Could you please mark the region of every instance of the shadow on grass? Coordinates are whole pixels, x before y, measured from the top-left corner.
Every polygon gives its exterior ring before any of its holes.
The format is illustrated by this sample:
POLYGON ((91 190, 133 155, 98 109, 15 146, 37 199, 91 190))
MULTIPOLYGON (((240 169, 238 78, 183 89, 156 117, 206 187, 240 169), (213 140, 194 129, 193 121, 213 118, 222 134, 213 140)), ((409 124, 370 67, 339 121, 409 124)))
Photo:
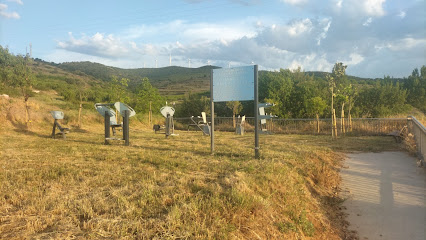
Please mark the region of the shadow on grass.
POLYGON ((45 135, 34 132, 27 129, 21 129, 17 128, 12 131, 14 131, 20 134, 23 134, 29 136, 33 136, 46 139, 51 138, 51 135, 45 135))

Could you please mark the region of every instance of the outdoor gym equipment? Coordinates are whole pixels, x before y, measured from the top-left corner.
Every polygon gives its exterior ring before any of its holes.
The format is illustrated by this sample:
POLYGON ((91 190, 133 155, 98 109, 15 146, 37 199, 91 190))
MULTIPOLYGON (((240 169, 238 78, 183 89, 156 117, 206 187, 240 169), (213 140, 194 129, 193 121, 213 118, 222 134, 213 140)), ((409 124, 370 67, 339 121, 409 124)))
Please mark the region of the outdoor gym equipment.
POLYGON ((203 135, 207 135, 210 136, 211 130, 209 123, 208 124, 206 114, 207 113, 203 112, 200 114, 202 115, 201 117, 199 116, 196 118, 201 119, 201 120, 197 122, 194 120, 194 116, 191 116, 191 121, 194 123, 188 125, 188 131, 190 126, 195 126, 199 128, 203 133, 203 135))
POLYGON ((114 103, 95 103, 95 109, 104 117, 105 133, 105 144, 108 145, 110 140, 121 140, 125 141, 125 145, 129 147, 129 118, 135 115, 136 113, 132 108, 125 104, 120 102, 114 103), (117 123, 116 115, 115 111, 110 106, 114 106, 117 111, 122 115, 124 121, 120 124, 117 123), (122 139, 115 137, 116 133, 116 128, 122 128, 123 135, 122 139), (110 136, 110 128, 112 129, 114 138, 110 136))
POLYGON ((260 120, 260 125, 261 129, 260 133, 268 134, 272 134, 267 129, 266 121, 267 119, 271 119, 276 116, 269 114, 271 115, 266 115, 265 112, 265 108, 268 108, 273 106, 276 104, 266 103, 258 103, 258 117, 260 120))
POLYGON ((61 134, 64 140, 66 138, 66 134, 69 132, 69 128, 64 128, 59 124, 58 120, 60 120, 64 118, 64 113, 61 111, 50 111, 51 114, 54 119, 53 129, 51 134, 52 138, 56 138, 56 134, 61 134), (56 128, 61 132, 56 133, 56 128))
POLYGON ((241 118, 241 122, 240 120, 240 116, 239 115, 238 120, 236 128, 236 134, 239 135, 244 135, 245 118, 245 115, 241 118))
POLYGON ((161 114, 165 117, 165 134, 166 138, 171 135, 177 135, 175 134, 174 133, 174 125, 173 116, 175 112, 175 108, 169 106, 165 106, 160 109, 161 114))

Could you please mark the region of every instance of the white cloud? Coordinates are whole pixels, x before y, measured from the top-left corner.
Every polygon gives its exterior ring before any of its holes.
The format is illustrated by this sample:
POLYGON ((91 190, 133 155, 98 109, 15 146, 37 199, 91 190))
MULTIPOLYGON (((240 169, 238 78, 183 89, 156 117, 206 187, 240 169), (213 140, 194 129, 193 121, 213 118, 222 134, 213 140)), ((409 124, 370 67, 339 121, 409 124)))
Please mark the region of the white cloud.
POLYGON ((69 41, 58 41, 58 47, 62 49, 70 51, 84 54, 89 55, 100 56, 110 58, 125 57, 129 50, 130 43, 125 44, 118 38, 111 34, 106 36, 101 33, 97 33, 90 37, 84 35, 79 39, 75 38, 72 33, 69 33, 69 41))
POLYGON ((292 61, 288 67, 288 68, 292 70, 296 70, 299 66, 302 70, 313 71, 329 71, 333 68, 333 63, 330 63, 326 58, 326 54, 318 56, 317 54, 313 53, 310 54, 301 56, 300 56, 296 59, 292 61))
POLYGON ((336 7, 339 9, 343 8, 342 7, 343 0, 337 0, 336 3, 336 7))
POLYGON ((20 15, 16 12, 9 12, 7 11, 8 7, 8 5, 0 3, 0 16, 1 16, 8 19, 20 19, 20 15))
POLYGON ((312 29, 312 23, 310 19, 307 18, 300 21, 297 21, 291 24, 288 29, 288 34, 291 36, 296 36, 306 32, 310 32, 312 29))
POLYGON ((285 3, 292 5, 303 5, 307 3, 309 1, 307 0, 280 0, 283 1, 285 3))
MULTIPOLYGON (((337 14, 342 17, 348 18, 369 17, 381 17, 387 14, 384 7, 386 0, 332 0, 329 7, 321 11, 328 13, 333 13, 337 14)), ((323 6, 319 3, 315 4, 315 8, 319 8, 323 6)))
POLYGON ((404 19, 406 15, 406 12, 405 11, 401 11, 397 16, 401 18, 402 19, 404 19))
POLYGON ((367 26, 366 27, 370 25, 372 22, 373 20, 370 16, 363 24, 363 26, 367 26))
POLYGON ((22 0, 7 0, 8 2, 12 2, 16 3, 20 5, 24 5, 23 4, 22 0))
POLYGON ((319 46, 321 44, 321 40, 325 39, 327 37, 327 33, 330 27, 332 22, 331 19, 323 19, 322 22, 325 23, 325 27, 323 28, 323 32, 320 33, 317 38, 317 45, 319 46))
POLYGON ((142 25, 130 28, 122 32, 123 39, 131 39, 140 38, 145 40, 143 41, 158 41, 158 38, 167 39, 173 39, 183 41, 191 41, 195 39, 201 41, 211 39, 223 39, 227 41, 241 38, 245 36, 254 36, 256 33, 256 28, 258 28, 256 24, 249 25, 246 20, 229 22, 227 23, 190 23, 180 20, 176 20, 170 22, 151 25, 142 25))
POLYGON ((426 38, 420 39, 416 39, 408 37, 409 38, 404 38, 393 42, 386 45, 386 47, 393 51, 402 51, 411 49, 415 48, 419 46, 426 46, 426 38))
MULTIPOLYGON (((229 61, 234 66, 250 64, 253 60, 262 69, 296 68, 300 66, 307 71, 331 71, 334 62, 341 61, 348 65, 348 74, 369 77, 380 77, 384 75, 405 76, 394 73, 406 67, 417 66, 423 61, 426 48, 425 32, 419 7, 404 9, 405 18, 403 22, 395 15, 399 12, 385 15, 385 1, 351 0, 332 0, 328 3, 341 7, 340 12, 328 6, 320 16, 324 17, 293 19, 286 23, 281 20, 265 17, 251 18, 235 21, 220 21, 212 23, 176 20, 168 22, 142 25, 111 34, 107 33, 74 36, 70 33, 69 38, 58 42, 58 60, 54 60, 54 55, 48 56, 54 61, 69 61, 72 56, 92 61, 95 59, 104 64, 127 68, 140 67, 146 62, 146 67, 154 67, 157 59, 159 67, 169 66, 169 54, 172 54, 172 65, 188 66, 189 57, 192 67, 198 67, 207 63, 220 66, 228 66, 229 61), (387 65, 379 63, 385 61, 387 65), (69 56, 63 53, 70 52, 69 56), (370 11, 365 7, 370 6, 370 11)), ((310 1, 315 7, 320 3, 310 1)))
POLYGON ((346 65, 350 66, 357 65, 362 62, 363 62, 365 58, 361 55, 357 53, 352 53, 349 55, 349 59, 341 60, 336 61, 338 62, 342 62, 346 65))
POLYGON ((385 12, 383 8, 383 4, 387 1, 385 0, 363 0, 363 6, 366 13, 370 16, 375 16, 379 17, 385 15, 385 12))

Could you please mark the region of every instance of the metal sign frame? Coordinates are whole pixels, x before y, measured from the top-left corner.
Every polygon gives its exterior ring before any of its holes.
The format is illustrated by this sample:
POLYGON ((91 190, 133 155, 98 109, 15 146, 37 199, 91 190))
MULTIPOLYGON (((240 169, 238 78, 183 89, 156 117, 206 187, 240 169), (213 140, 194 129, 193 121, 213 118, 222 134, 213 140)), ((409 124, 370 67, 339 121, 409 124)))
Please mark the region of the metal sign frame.
MULTIPOLYGON (((214 91, 218 86, 214 84, 214 72, 218 73, 217 69, 212 69, 211 72, 210 86, 211 100, 211 112, 212 116, 211 123, 211 154, 214 154, 214 102, 229 101, 241 101, 254 100, 254 107, 255 129, 255 158, 258 159, 260 158, 259 147, 258 115, 258 65, 253 65, 252 68, 253 80, 252 78, 253 88, 253 98, 251 98, 251 94, 245 93, 241 94, 238 90, 240 86, 236 85, 233 81, 242 82, 247 81, 244 83, 250 85, 251 77, 247 76, 248 79, 244 80, 239 78, 240 76, 236 78, 231 77, 226 79, 231 83, 227 83, 226 87, 232 87, 232 93, 236 93, 237 97, 235 98, 229 96, 229 91, 226 96, 221 96, 215 95, 214 91), (227 99, 233 99, 231 100, 225 100, 227 99)), ((245 86, 244 89, 251 89, 251 86, 245 86)), ((219 87, 219 91, 224 88, 219 87)))

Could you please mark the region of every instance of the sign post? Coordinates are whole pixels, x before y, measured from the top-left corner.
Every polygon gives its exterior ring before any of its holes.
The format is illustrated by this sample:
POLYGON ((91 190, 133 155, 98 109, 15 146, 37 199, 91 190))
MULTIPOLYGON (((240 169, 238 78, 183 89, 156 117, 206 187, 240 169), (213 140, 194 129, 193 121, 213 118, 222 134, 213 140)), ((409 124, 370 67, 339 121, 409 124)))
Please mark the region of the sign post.
POLYGON ((212 68, 211 73, 210 87, 211 97, 211 129, 210 133, 211 139, 211 154, 214 154, 214 119, 214 102, 213 85, 214 87, 213 80, 213 70, 212 68))
POLYGON ((210 85, 211 97, 211 113, 212 117, 211 124, 211 153, 214 154, 214 102, 241 101, 245 101, 254 100, 255 130, 255 158, 259 158, 258 120, 258 65, 251 66, 223 69, 212 69, 210 85))
POLYGON ((259 116, 258 109, 258 65, 255 65, 254 68, 254 110, 255 130, 255 159, 259 159, 260 158, 259 147, 259 134, 258 125, 259 127, 258 120, 258 114, 259 116))

